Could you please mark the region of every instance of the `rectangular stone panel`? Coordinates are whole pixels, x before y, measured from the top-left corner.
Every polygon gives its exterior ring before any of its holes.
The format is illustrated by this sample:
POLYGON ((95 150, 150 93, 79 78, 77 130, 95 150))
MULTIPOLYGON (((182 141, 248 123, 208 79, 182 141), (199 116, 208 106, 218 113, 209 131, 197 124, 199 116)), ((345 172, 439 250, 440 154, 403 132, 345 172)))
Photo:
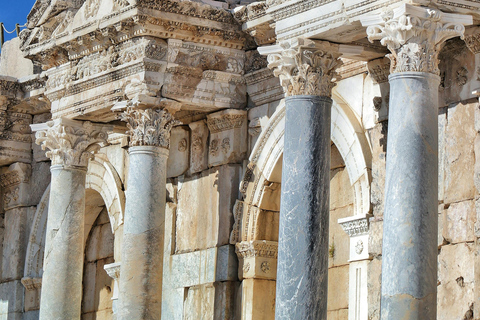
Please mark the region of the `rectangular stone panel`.
POLYGON ((226 165, 210 169, 198 174, 193 175, 182 182, 179 181, 178 190, 178 204, 176 212, 175 246, 175 252, 180 253, 209 248, 224 245, 229 243, 229 237, 233 221, 232 209, 236 198, 237 200, 239 180, 241 169, 241 165, 226 165))
POLYGON ((207 126, 205 120, 200 120, 189 124, 191 132, 191 141, 192 139, 190 154, 190 165, 189 174, 200 172, 208 168, 208 143, 209 131, 207 126))
POLYGON ((188 126, 176 126, 171 131, 170 146, 168 159, 167 164, 167 178, 175 177, 181 175, 187 171, 189 167, 190 139, 190 134, 188 126))

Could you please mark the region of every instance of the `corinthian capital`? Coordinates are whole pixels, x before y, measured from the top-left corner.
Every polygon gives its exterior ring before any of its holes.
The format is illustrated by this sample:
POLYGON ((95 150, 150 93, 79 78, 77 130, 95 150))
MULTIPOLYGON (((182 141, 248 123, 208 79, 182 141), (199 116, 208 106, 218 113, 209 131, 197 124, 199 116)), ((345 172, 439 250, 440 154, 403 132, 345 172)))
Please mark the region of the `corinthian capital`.
POLYGON ((282 86, 285 92, 286 96, 301 95, 306 95, 331 96, 331 91, 334 85, 334 80, 338 77, 335 70, 343 63, 338 58, 342 55, 338 51, 338 46, 327 42, 315 41, 303 39, 298 39, 295 43, 289 42, 284 42, 279 45, 266 48, 258 48, 259 52, 264 55, 268 55, 268 67, 274 70, 274 75, 279 77, 282 86))
POLYGON ((87 167, 89 161, 100 148, 100 142, 105 144, 108 136, 107 131, 111 130, 111 126, 103 126, 95 125, 87 121, 84 122, 60 118, 41 124, 37 124, 31 125, 32 131, 36 132, 36 143, 41 146, 43 150, 50 150, 45 153, 52 161, 52 165, 62 165, 70 167, 87 167))
POLYGON ((121 114, 121 120, 127 122, 128 132, 130 135, 130 146, 157 146, 169 149, 171 128, 178 123, 166 109, 154 109, 150 108, 146 109, 142 109, 130 106, 121 114))
POLYGON ((447 14, 435 9, 426 8, 403 4, 398 8, 379 17, 380 16, 362 19, 362 25, 367 26, 367 34, 369 41, 380 40, 381 44, 387 46, 392 54, 386 56, 391 59, 391 73, 412 71, 439 74, 438 63, 438 55, 442 45, 447 40, 459 36, 463 38, 465 26, 473 23, 471 16, 455 14, 447 14))

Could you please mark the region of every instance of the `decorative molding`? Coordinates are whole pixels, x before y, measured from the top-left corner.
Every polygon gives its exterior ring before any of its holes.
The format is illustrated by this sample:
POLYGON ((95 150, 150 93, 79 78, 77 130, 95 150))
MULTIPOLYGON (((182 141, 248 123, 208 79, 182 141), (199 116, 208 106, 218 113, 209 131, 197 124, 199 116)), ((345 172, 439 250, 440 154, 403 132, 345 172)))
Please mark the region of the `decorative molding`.
POLYGON ((379 84, 384 83, 388 83, 388 77, 390 73, 390 60, 387 58, 379 58, 381 59, 376 59, 368 62, 367 64, 367 68, 370 75, 375 83, 379 84))
POLYGON ((0 175, 0 187, 7 189, 22 183, 27 183, 30 181, 31 173, 31 167, 29 164, 21 163, 17 163, 10 165, 7 172, 0 175))
POLYGON ((169 149, 170 145, 170 138, 171 130, 174 125, 179 124, 168 111, 164 109, 155 109, 151 108, 147 109, 141 109, 130 106, 121 114, 121 120, 127 122, 128 132, 130 136, 130 146, 157 146, 169 149))
POLYGON ((246 120, 246 113, 242 110, 240 114, 236 114, 235 110, 228 110, 225 112, 220 112, 223 114, 212 114, 207 116, 207 124, 209 129, 211 133, 216 133, 233 129, 241 127, 246 120))
POLYGON ((241 241, 241 235, 242 221, 244 205, 244 202, 240 200, 236 200, 236 202, 233 208, 234 225, 233 225, 231 234, 230 235, 229 243, 234 245, 235 244, 241 241))
POLYGON ((42 278, 37 278, 25 277, 21 279, 21 282, 24 286, 27 291, 31 291, 36 290, 41 288, 42 284, 42 278))
POLYGON ((121 263, 119 262, 115 262, 117 263, 113 263, 105 265, 104 264, 104 269, 110 277, 114 280, 119 280, 120 278, 120 271, 121 263))
MULTIPOLYGON (((335 69, 342 65, 342 61, 338 59, 341 55, 338 51, 338 46, 327 42, 313 41, 299 38, 296 42, 283 42, 276 48, 275 52, 268 54, 268 67, 274 70, 274 75, 279 77, 281 85, 284 89, 286 96, 303 95, 331 96, 331 91, 334 86, 334 82, 338 77, 335 69)), ((269 53, 263 50, 259 53, 269 53)))
POLYGON ((463 39, 465 29, 464 24, 471 24, 471 17, 444 13, 439 10, 428 8, 416 7, 408 4, 404 4, 395 10, 387 12, 382 15, 382 21, 375 20, 370 25, 369 21, 363 20, 362 25, 368 25, 367 34, 369 41, 380 40, 381 44, 387 46, 391 53, 387 56, 391 61, 391 73, 398 72, 427 72, 437 75, 441 74, 438 67, 439 62, 438 57, 442 44, 447 40, 459 36, 463 39))
POLYGON ((372 216, 368 214, 369 215, 354 216, 342 219, 339 219, 338 222, 342 227, 345 232, 351 237, 361 235, 368 234, 369 228, 369 218, 372 216))
POLYGON ((66 119, 67 118, 61 118, 42 124, 37 124, 31 125, 32 131, 36 132, 36 143, 41 146, 43 150, 51 150, 46 152, 46 156, 52 160, 52 165, 63 165, 69 167, 82 167, 86 168, 88 165, 88 161, 94 158, 94 154, 100 149, 100 144, 106 144, 108 136, 106 131, 110 129, 110 126, 103 126, 95 125, 88 121, 84 122, 66 119))
POLYGON ((274 241, 258 240, 254 240, 256 241, 242 242, 236 244, 236 252, 239 259, 251 258, 253 257, 272 258, 276 259, 278 255, 278 242, 274 241))

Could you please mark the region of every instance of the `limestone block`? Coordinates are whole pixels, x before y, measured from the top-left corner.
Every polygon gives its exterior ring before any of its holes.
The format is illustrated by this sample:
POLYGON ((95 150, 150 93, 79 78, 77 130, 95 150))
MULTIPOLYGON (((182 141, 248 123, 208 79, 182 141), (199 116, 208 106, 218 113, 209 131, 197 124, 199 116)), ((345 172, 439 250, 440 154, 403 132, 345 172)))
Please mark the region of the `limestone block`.
POLYGON ((372 172, 371 195, 371 201, 373 208, 373 212, 374 216, 383 216, 384 208, 384 196, 385 184, 387 141, 388 122, 385 121, 378 124, 368 132, 372 143, 372 172))
POLYGON ((439 256, 439 267, 438 271, 439 279, 437 303, 437 319, 441 320, 460 319, 468 319, 463 317, 470 308, 474 301, 474 263, 475 257, 474 248, 474 244, 468 243, 463 243, 455 245, 447 245, 442 247, 439 256))
POLYGON ((275 298, 276 282, 272 280, 254 279, 244 279, 241 284, 242 288, 242 311, 241 320, 254 320, 258 319, 267 320, 275 320, 275 298))
POLYGON ((237 278, 237 274, 238 267, 234 253, 230 246, 226 246, 218 248, 213 248, 187 253, 172 255, 166 266, 167 272, 170 276, 169 282, 164 286, 170 289, 185 287, 189 287, 197 285, 219 281, 235 281, 237 278))
MULTIPOLYGON (((363 97, 364 87, 363 89, 365 73, 364 75, 363 73, 358 75, 344 79, 343 79, 337 83, 333 90, 346 100, 345 101, 349 106, 356 114, 358 118, 362 119, 364 111, 363 108, 363 97)), ((367 121, 373 125, 375 122, 373 118, 373 107, 370 113, 373 120, 367 121)), ((368 129, 374 126, 372 125, 370 126, 364 126, 368 129)))
POLYGON ((122 148, 118 145, 112 145, 110 146, 104 147, 98 152, 106 154, 109 162, 115 169, 115 170, 119 176, 121 181, 125 184, 126 180, 125 181, 126 160, 128 153, 126 149, 122 148))
POLYGON ((245 159, 247 151, 247 115, 246 111, 240 110, 225 110, 207 115, 207 122, 211 135, 210 134, 209 151, 209 158, 208 162, 210 167, 228 163, 241 163, 241 161, 245 159))
POLYGON ((114 280, 108 275, 104 269, 104 265, 115 262, 111 256, 110 258, 98 260, 94 262, 87 263, 84 270, 83 287, 82 313, 93 313, 104 310, 112 310, 112 299, 114 284, 114 280))
POLYGON ((178 205, 176 213, 175 244, 176 247, 175 252, 179 253, 214 247, 224 245, 229 243, 230 232, 233 222, 233 217, 232 212, 234 203, 237 198, 241 167, 238 165, 225 165, 215 168, 213 168, 187 178, 182 182, 179 181, 178 190, 178 205))
POLYGON ((214 283, 215 291, 215 295, 214 316, 213 320, 227 320, 234 319, 235 311, 235 296, 237 289, 238 291, 239 283, 237 282, 228 281, 226 282, 218 282, 214 283))
POLYGON ((209 111, 228 108, 240 109, 246 106, 246 85, 243 76, 234 73, 210 70, 203 71, 202 69, 198 68, 183 66, 173 66, 166 69, 165 82, 162 88, 162 96, 168 98, 181 102, 188 106, 193 110, 209 111))
POLYGON ((255 239, 262 240, 278 241, 278 240, 280 213, 275 211, 260 210, 259 214, 256 220, 255 233, 255 239))
POLYGON ((380 309, 381 287, 381 256, 373 259, 368 265, 368 278, 367 282, 368 292, 368 319, 375 320, 380 319, 380 309))
POLYGON ((341 320, 348 319, 348 309, 341 309, 339 310, 327 311, 327 318, 330 320, 341 320))
POLYGON ((329 255, 329 267, 347 264, 350 258, 350 236, 346 233, 344 231, 338 221, 340 219, 352 216, 353 214, 353 204, 349 205, 330 210, 329 231, 329 248, 332 249, 333 256, 329 255))
POLYGON ((24 58, 22 53, 20 49, 20 39, 16 37, 2 44, 2 52, 0 62, 0 75, 9 76, 19 78, 25 77, 33 74, 33 64, 31 60, 24 58))
MULTIPOLYGON (((167 290, 165 289, 163 290, 164 294, 162 294, 162 314, 161 319, 178 320, 183 320, 184 296, 185 292, 185 288, 179 288, 177 289, 167 290)), ((165 277, 163 282, 165 285, 165 277)), ((164 266, 164 270, 166 269, 164 266)))
POLYGON ((38 320, 39 318, 39 310, 34 310, 36 311, 25 311, 25 313, 23 315, 23 320, 38 320))
POLYGON ((441 203, 444 199, 445 185, 445 169, 446 157, 445 153, 446 149, 446 140, 447 118, 447 108, 439 108, 438 123, 438 199, 441 203))
POLYGON ((369 253, 373 256, 381 255, 382 251, 383 226, 383 222, 382 220, 370 219, 369 230, 369 244, 368 242, 369 253))
MULTIPOLYGON (((3 166, 18 162, 30 163, 32 158, 31 151, 31 146, 32 140, 31 135, 31 131, 29 126, 32 122, 32 116, 28 114, 0 110, 0 117, 4 121, 0 121, 0 166, 3 166)), ((3 87, 3 82, 7 82, 7 87, 10 85, 14 86, 17 79, 11 78, 6 79, 1 75, 0 78, 3 87)), ((16 91, 11 93, 15 95, 16 91)))
POLYGON ((167 178, 174 177, 181 175, 187 171, 189 167, 190 149, 190 139, 189 130, 187 126, 178 126, 171 129, 171 134, 169 154, 167 164, 167 178))
POLYGON ((28 205, 35 205, 39 203, 45 191, 50 183, 51 177, 50 166, 50 162, 33 162, 32 165, 32 171, 30 187, 28 192, 29 198, 28 205))
POLYGON ((329 268, 328 275, 328 310, 348 309, 349 278, 349 265, 345 265, 339 267, 329 268))
POLYGON ((446 214, 445 210, 442 209, 439 213, 438 216, 438 231, 437 246, 440 248, 444 243, 443 233, 444 231, 444 221, 446 220, 445 216, 446 214))
POLYGON ((445 153, 446 157, 445 170, 445 203, 451 203, 473 198, 476 191, 474 184, 474 174, 473 170, 475 162, 474 151, 474 145, 476 134, 474 126, 474 111, 476 107, 475 103, 469 104, 460 104, 448 109, 448 123, 446 131, 446 149, 445 153))
POLYGON ((206 284, 197 286, 189 287, 185 295, 184 309, 183 320, 201 320, 214 319, 215 295, 215 289, 213 284, 206 284))
POLYGON ((16 280, 12 281, 6 282, 0 284, 0 318, 5 319, 21 319, 21 314, 23 311, 24 288, 20 280, 16 280), (16 314, 14 313, 20 313, 20 315, 16 314))
MULTIPOLYGON (((271 182, 266 181, 264 186, 263 191, 259 200, 259 205, 260 209, 265 210, 271 211, 278 212, 280 211, 281 183, 271 182)), ((280 158, 280 167, 282 162, 280 158)))
POLYGON ((190 147, 190 165, 189 174, 200 172, 208 168, 208 142, 209 132, 205 120, 200 120, 189 124, 191 132, 191 139, 192 141, 190 147))
POLYGON ((446 241, 454 243, 470 241, 475 241, 474 229, 476 218, 475 202, 472 200, 469 200, 456 203, 452 203, 446 211, 443 217, 444 218, 442 234, 446 241))
POLYGON ((30 230, 27 230, 27 216, 35 212, 31 208, 19 207, 10 210, 6 210, 5 215, 5 232, 3 246, 2 273, 1 276, 3 281, 14 279, 20 279, 24 274, 25 257, 26 249, 26 244, 30 230))
POLYGON ((23 163, 15 163, 7 167, 0 168, 0 185, 3 190, 3 204, 5 210, 11 209, 17 207, 29 205, 30 191, 30 184, 32 175, 31 172, 31 165, 23 163))
POLYGON ((330 175, 330 210, 350 205, 354 203, 354 197, 353 192, 349 178, 347 170, 343 167, 335 170, 331 170, 330 175))
POLYGON ((255 70, 246 74, 245 78, 247 86, 247 92, 254 105, 256 107, 276 101, 284 98, 284 93, 283 89, 280 84, 279 78, 274 76, 273 71, 267 68, 260 68, 262 69, 255 70))
POLYGON ((236 244, 236 252, 238 257, 239 263, 238 273, 239 279, 253 278, 258 279, 267 279, 272 280, 276 279, 277 273, 277 267, 278 245, 277 241, 256 240, 254 241, 243 241, 236 244))
POLYGON ((26 312, 31 311, 39 310, 40 308, 41 285, 41 278, 22 278, 22 283, 25 287, 25 291, 24 308, 26 312))

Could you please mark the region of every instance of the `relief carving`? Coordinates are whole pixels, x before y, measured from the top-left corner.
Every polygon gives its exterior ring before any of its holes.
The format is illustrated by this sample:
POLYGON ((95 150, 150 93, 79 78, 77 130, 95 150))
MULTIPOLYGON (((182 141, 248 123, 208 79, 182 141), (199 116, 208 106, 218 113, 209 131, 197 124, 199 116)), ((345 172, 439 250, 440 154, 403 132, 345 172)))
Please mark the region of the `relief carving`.
POLYGON ((228 154, 228 153, 230 149, 230 140, 227 136, 227 138, 224 138, 222 141, 221 147, 222 151, 225 155, 228 154))
POLYGON ((179 124, 167 110, 163 109, 146 109, 144 110, 133 107, 128 107, 125 112, 121 116, 121 120, 127 122, 128 132, 130 135, 130 146, 157 146, 169 149, 170 145, 170 138, 171 130, 174 125, 179 124))
POLYGON ((185 152, 187 148, 187 141, 184 137, 182 140, 181 139, 178 145, 178 151, 183 152, 185 152))
POLYGON ((42 150, 48 150, 45 155, 52 160, 52 165, 61 165, 77 167, 87 167, 89 160, 94 158, 94 154, 100 149, 100 144, 106 144, 108 135, 106 131, 108 127, 100 127, 89 122, 80 122, 72 120, 66 120, 62 118, 39 125, 32 125, 32 130, 36 131, 36 143, 42 147, 42 150), (34 130, 38 127, 40 130, 34 130))
POLYGON ((460 23, 445 22, 444 15, 441 11, 433 9, 415 8, 409 5, 405 5, 404 12, 399 14, 392 12, 385 13, 382 17, 384 22, 380 24, 368 26, 367 30, 367 34, 369 41, 380 40, 381 44, 387 46, 391 53, 387 56, 391 61, 391 73, 398 72, 426 72, 440 75, 438 56, 442 44, 447 40, 459 36, 463 38, 465 27, 460 23))
POLYGON ((217 156, 219 151, 218 140, 215 139, 211 141, 210 146, 210 154, 215 157, 217 156))
POLYGON ((340 53, 336 52, 336 48, 334 45, 324 42, 303 41, 298 44, 292 46, 290 42, 283 42, 279 45, 284 49, 279 53, 268 54, 268 67, 274 70, 274 74, 279 77, 281 85, 284 89, 286 96, 303 95, 331 96, 331 91, 334 86, 334 82, 338 77, 335 69, 343 64, 339 59, 340 53))

